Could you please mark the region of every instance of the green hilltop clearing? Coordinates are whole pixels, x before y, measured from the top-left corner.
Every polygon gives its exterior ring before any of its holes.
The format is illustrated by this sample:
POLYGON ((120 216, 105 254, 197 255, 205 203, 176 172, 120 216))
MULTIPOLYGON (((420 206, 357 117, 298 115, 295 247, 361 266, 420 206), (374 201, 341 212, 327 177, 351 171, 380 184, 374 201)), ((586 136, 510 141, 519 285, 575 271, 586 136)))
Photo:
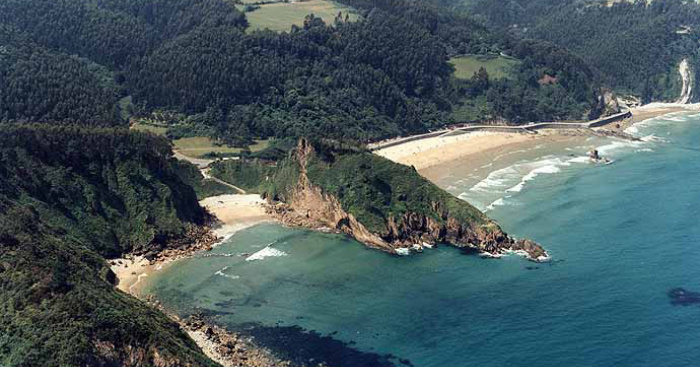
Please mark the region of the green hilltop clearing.
MULTIPOLYGON (((212 153, 224 155, 241 153, 244 149, 236 147, 230 147, 224 144, 218 144, 209 137, 203 136, 196 136, 194 137, 186 137, 173 140, 173 149, 179 153, 192 158, 202 158, 212 153)), ((132 126, 133 131, 148 132, 161 136, 166 136, 168 129, 167 125, 160 125, 138 122, 132 126)), ((269 140, 255 140, 254 143, 248 146, 251 152, 257 152, 266 149, 269 145, 269 140)))
POLYGON ((358 19, 358 15, 352 9, 332 1, 324 0, 312 0, 308 1, 278 2, 273 2, 256 5, 260 7, 252 11, 247 11, 246 16, 250 24, 249 31, 256 30, 268 29, 281 32, 290 30, 292 25, 303 26, 305 17, 310 14, 323 19, 327 24, 331 24, 340 11, 344 20, 347 13, 350 21, 354 21, 358 19))
MULTIPOLYGON (((186 156, 196 158, 201 158, 210 153, 223 154, 233 154, 242 152, 241 148, 230 147, 225 145, 217 145, 210 137, 189 137, 178 139, 173 141, 174 146, 174 150, 186 156)), ((265 149, 269 144, 269 140, 256 140, 255 143, 249 146, 250 152, 256 152, 265 149)))
POLYGON ((511 70, 521 62, 516 59, 508 57, 500 56, 470 55, 468 56, 461 56, 450 59, 449 63, 455 67, 455 76, 459 79, 469 79, 483 67, 492 79, 506 79, 511 78, 511 70))

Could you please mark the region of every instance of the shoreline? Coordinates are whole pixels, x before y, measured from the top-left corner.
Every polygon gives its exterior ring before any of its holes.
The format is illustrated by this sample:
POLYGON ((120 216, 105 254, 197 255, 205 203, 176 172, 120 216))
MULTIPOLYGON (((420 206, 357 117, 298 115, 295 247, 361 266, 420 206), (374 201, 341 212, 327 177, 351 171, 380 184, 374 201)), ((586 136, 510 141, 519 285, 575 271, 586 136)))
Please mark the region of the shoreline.
MULTIPOLYGON (((265 202, 260 196, 255 194, 245 195, 230 194, 211 197, 201 200, 200 204, 218 219, 219 224, 210 230, 218 239, 209 247, 214 247, 222 243, 239 231, 260 224, 268 222, 277 222, 274 217, 266 213, 265 202)), ((188 252, 171 255, 167 254, 161 258, 151 261, 142 256, 127 256, 123 258, 108 260, 117 279, 117 288, 126 293, 139 298, 142 292, 143 280, 154 273, 164 269, 178 260, 189 257, 196 252, 206 250, 199 246, 193 246, 188 252)))
POLYGON ((209 231, 217 237, 216 243, 204 248, 195 245, 188 251, 178 253, 174 256, 166 255, 151 262, 142 256, 119 259, 108 260, 117 279, 117 289, 142 300, 156 309, 160 310, 179 326, 199 347, 207 356, 224 367, 234 367, 244 364, 251 367, 278 366, 290 366, 290 362, 279 359, 268 350, 259 346, 251 339, 194 316, 183 319, 164 309, 158 300, 150 296, 145 296, 142 292, 144 278, 200 251, 210 250, 225 241, 239 231, 262 223, 276 222, 275 218, 267 213, 264 200, 258 195, 223 195, 206 198, 199 203, 219 220, 219 225, 209 231))
POLYGON ((458 135, 425 138, 406 142, 401 144, 379 149, 373 153, 398 163, 411 166, 433 182, 446 172, 443 168, 458 163, 468 165, 475 170, 490 163, 504 151, 514 151, 531 149, 541 144, 548 144, 565 146, 574 144, 585 145, 587 138, 596 137, 627 139, 632 138, 624 131, 629 127, 640 122, 672 113, 697 111, 694 105, 651 104, 631 109, 632 117, 597 128, 555 129, 544 129, 532 134, 516 132, 470 132, 458 135))

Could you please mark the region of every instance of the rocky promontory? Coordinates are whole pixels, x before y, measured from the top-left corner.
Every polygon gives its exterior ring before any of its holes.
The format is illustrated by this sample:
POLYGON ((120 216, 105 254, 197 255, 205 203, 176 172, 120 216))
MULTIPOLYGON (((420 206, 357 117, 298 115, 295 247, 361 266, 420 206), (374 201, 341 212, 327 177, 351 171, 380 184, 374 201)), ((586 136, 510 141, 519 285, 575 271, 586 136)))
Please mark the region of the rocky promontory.
POLYGON ((534 261, 546 261, 549 255, 540 245, 528 240, 517 241, 503 232, 499 225, 469 204, 436 187, 413 170, 363 151, 345 150, 324 147, 325 151, 320 152, 303 138, 289 156, 287 166, 297 166, 296 182, 285 187, 268 191, 267 197, 270 202, 269 211, 280 219, 285 224, 310 228, 326 228, 348 234, 368 246, 392 253, 403 254, 439 244, 449 244, 462 248, 471 248, 487 255, 497 257, 510 252, 519 253, 534 261))

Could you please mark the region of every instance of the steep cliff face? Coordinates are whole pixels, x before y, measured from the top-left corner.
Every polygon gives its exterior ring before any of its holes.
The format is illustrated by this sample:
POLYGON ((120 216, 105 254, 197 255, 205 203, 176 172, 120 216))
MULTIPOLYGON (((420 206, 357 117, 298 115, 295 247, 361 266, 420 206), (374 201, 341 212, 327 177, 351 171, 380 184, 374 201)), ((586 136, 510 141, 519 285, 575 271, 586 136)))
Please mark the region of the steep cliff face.
POLYGON ((549 256, 539 245, 530 241, 517 241, 510 237, 495 223, 469 204, 454 197, 428 182, 414 171, 385 160, 365 152, 348 152, 340 153, 325 151, 320 155, 309 142, 302 139, 289 158, 299 166, 298 182, 288 190, 284 202, 276 202, 271 208, 284 223, 312 228, 325 227, 343 232, 372 247, 394 253, 405 253, 408 249, 443 243, 477 250, 485 254, 498 256, 510 251, 518 251, 535 261, 545 261, 549 256), (408 181, 404 188, 392 181, 400 178, 408 181), (354 162, 361 162, 366 166, 353 168, 354 162), (375 172, 378 176, 363 176, 364 172, 375 172), (358 180, 365 185, 354 184, 352 180, 358 180), (348 156, 353 156, 349 161, 345 161, 348 156))
POLYGON ((359 223, 353 215, 346 212, 336 197, 326 193, 319 187, 312 184, 308 177, 307 170, 308 160, 313 151, 312 146, 305 140, 301 140, 295 153, 291 158, 298 163, 300 172, 298 182, 291 190, 286 203, 278 202, 272 209, 283 222, 292 225, 310 228, 319 228, 319 227, 336 229, 353 237, 369 246, 391 252, 395 251, 394 247, 359 223))
POLYGON ((687 59, 684 59, 679 66, 679 71, 682 81, 681 94, 676 103, 685 104, 689 103, 692 97, 694 82, 694 77, 691 66, 687 59))

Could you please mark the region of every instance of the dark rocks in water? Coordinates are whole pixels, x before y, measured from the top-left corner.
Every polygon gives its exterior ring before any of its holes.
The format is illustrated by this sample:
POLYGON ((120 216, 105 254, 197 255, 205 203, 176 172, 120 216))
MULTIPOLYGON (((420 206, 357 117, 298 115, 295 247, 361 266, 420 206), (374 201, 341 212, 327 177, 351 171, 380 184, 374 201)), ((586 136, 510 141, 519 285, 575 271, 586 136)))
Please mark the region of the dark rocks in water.
POLYGON ((463 247, 459 248, 460 252, 465 255, 478 255, 482 252, 480 250, 474 247, 463 247))
POLYGON ((197 307, 194 314, 198 316, 199 317, 206 318, 210 317, 223 316, 231 315, 235 314, 233 312, 223 311, 197 307))
POLYGON ((527 270, 536 270, 541 269, 537 266, 528 266, 524 268, 527 270))
POLYGON ((214 303, 214 305, 220 308, 226 309, 227 308, 232 308, 237 305, 237 301, 234 299, 230 299, 228 300, 222 301, 214 303))
POLYGON ((549 260, 547 252, 539 245, 535 242, 530 240, 525 239, 523 240, 518 240, 511 246, 511 250, 516 251, 524 251, 529 259, 535 261, 545 261, 549 260))
POLYGON ((309 360, 326 365, 337 367, 399 367, 395 361, 407 366, 413 366, 409 360, 399 358, 390 354, 386 355, 362 351, 352 347, 355 342, 346 342, 323 335, 315 331, 308 331, 298 326, 267 326, 256 323, 241 325, 235 330, 242 335, 253 337, 257 345, 266 348, 280 358, 291 361, 294 366, 308 365, 309 360))
POLYGON ((688 306, 693 305, 700 304, 700 292, 692 292, 680 287, 671 289, 668 293, 668 296, 672 305, 688 306))

